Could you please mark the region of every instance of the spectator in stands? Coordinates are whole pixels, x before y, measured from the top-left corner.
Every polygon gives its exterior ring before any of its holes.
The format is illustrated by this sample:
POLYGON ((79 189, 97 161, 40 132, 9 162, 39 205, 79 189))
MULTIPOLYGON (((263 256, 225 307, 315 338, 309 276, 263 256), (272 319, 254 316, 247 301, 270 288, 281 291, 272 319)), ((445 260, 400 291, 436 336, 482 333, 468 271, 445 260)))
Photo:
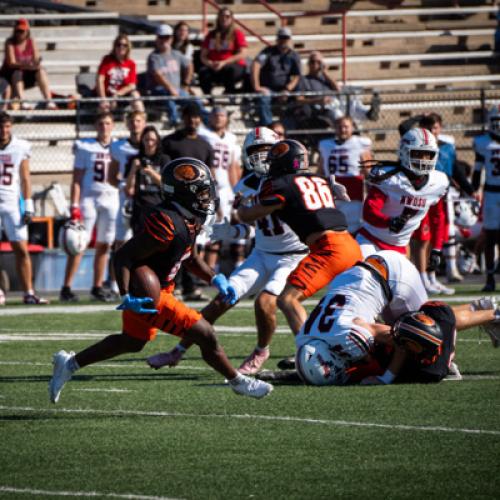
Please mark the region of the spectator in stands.
POLYGON ((35 41, 31 36, 29 23, 27 19, 21 18, 16 23, 14 27, 13 34, 5 40, 4 59, 3 65, 0 71, 0 76, 9 82, 12 87, 13 93, 13 97, 21 100, 21 105, 23 109, 32 109, 32 106, 24 101, 24 90, 38 85, 45 100, 47 109, 57 109, 56 104, 51 100, 52 96, 46 71, 41 64, 41 58, 35 41))
POLYGON ((7 111, 8 107, 8 103, 6 101, 10 100, 11 96, 11 88, 10 84, 5 78, 1 77, 0 78, 0 111, 7 111))
MULTIPOLYGON (((198 135, 198 130, 201 124, 201 110, 199 106, 196 102, 191 102, 183 108, 182 115, 184 127, 169 135, 163 138, 162 143, 163 153, 169 156, 173 160, 182 157, 193 157, 199 159, 209 166, 213 164, 213 150, 209 143, 198 135)), ((183 267, 177 278, 180 281, 184 299, 189 300, 205 301, 209 299, 200 289, 196 288, 193 278, 183 267)))
MULTIPOLYGON (((301 68, 300 57, 291 47, 291 40, 292 34, 289 28, 280 28, 277 33, 277 41, 275 45, 267 47, 260 52, 254 60, 252 64, 251 75, 251 83, 254 91, 263 95, 257 101, 259 117, 259 125, 266 126, 273 122, 271 92, 291 92, 295 90, 299 82, 301 73, 301 68)), ((286 97, 279 100, 286 101, 286 97)))
POLYGON ((146 126, 143 131, 141 136, 138 155, 133 159, 130 171, 127 178, 126 187, 127 196, 131 197, 132 201, 132 207, 131 226, 135 235, 143 228, 145 211, 150 208, 158 204, 162 201, 161 180, 161 169, 170 161, 170 157, 162 152, 161 138, 157 130, 154 126, 146 126))
MULTIPOLYGON (((193 66, 191 61, 179 51, 172 49, 172 40, 173 30, 169 25, 163 24, 158 27, 156 33, 156 49, 148 56, 147 65, 148 86, 152 95, 158 96, 187 97, 190 92, 190 85, 193 74, 193 66)), ((179 119, 177 108, 177 104, 183 105, 187 102, 184 98, 179 100, 169 99, 164 101, 171 126, 174 127, 178 125, 179 119)))
POLYGON ((144 111, 144 107, 142 103, 139 99, 140 95, 137 89, 137 79, 136 64, 134 60, 130 58, 131 45, 127 35, 121 34, 114 39, 112 52, 103 57, 99 66, 96 81, 96 95, 103 100, 98 104, 101 112, 109 111, 116 108, 118 97, 132 97, 136 99, 132 104, 133 111, 144 111))
POLYGON ((286 138, 286 132, 284 124, 280 121, 278 120, 274 120, 269 126, 269 128, 275 132, 278 136, 280 141, 286 138))
MULTIPOLYGON (((17 275, 24 293, 23 302, 28 305, 48 304, 48 301, 35 295, 33 284, 32 264, 28 248, 28 226, 34 215, 34 205, 31 195, 30 166, 31 146, 27 141, 18 138, 12 134, 12 118, 6 112, 0 112, 0 148, 1 152, 0 175, 0 232, 4 230, 15 257, 17 275), (21 208, 20 199, 24 200, 21 208)), ((0 301, 5 302, 4 293, 0 288, 0 301)))
POLYGON ((499 57, 500 51, 500 4, 499 4, 496 16, 497 26, 496 26, 494 42, 494 50, 497 54, 497 58, 499 57))
POLYGON ((200 87, 205 95, 209 95, 214 85, 223 85, 226 94, 234 94, 236 84, 244 79, 246 72, 246 60, 247 42, 244 33, 236 27, 232 11, 228 8, 222 8, 218 13, 215 27, 204 39, 201 49, 201 66, 199 73, 200 87))
MULTIPOLYGON (((319 116, 323 117, 331 128, 334 125, 337 118, 342 115, 338 110, 337 99, 331 95, 305 96, 296 96, 296 105, 289 107, 286 114, 287 128, 294 129, 301 128, 302 123, 312 118, 316 121, 319 116)), ((338 92, 340 88, 336 81, 327 74, 322 55, 319 51, 312 51, 308 59, 308 73, 302 76, 295 90, 298 92, 320 92, 327 93, 338 92)))
POLYGON ((193 63, 193 59, 194 47, 190 42, 189 37, 189 25, 184 21, 180 21, 174 26, 172 48, 180 52, 193 63))

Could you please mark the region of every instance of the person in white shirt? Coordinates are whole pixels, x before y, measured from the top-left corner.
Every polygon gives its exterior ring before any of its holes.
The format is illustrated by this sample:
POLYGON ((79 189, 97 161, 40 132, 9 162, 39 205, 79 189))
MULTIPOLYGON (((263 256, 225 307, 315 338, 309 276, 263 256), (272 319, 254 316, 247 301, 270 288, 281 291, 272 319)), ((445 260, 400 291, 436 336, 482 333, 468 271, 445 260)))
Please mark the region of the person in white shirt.
MULTIPOLYGON (((31 146, 27 141, 19 139, 12 134, 12 118, 6 112, 0 112, 0 234, 3 227, 15 256, 17 272, 19 276, 24 293, 23 302, 28 305, 47 304, 49 301, 36 296, 33 288, 32 267, 30 256, 28 250, 28 226, 34 214, 34 205, 31 196, 30 168, 29 161, 31 154, 31 146)), ((0 302, 5 302, 5 298, 2 290, 0 290, 0 302)))
MULTIPOLYGON (((113 116, 109 113, 104 113, 97 116, 95 124, 98 136, 94 139, 85 139, 76 141, 74 147, 74 166, 73 179, 71 187, 71 220, 82 220, 90 242, 95 224, 96 234, 93 285, 91 292, 91 297, 96 300, 107 302, 111 300, 109 295, 103 290, 102 285, 107 264, 110 248, 115 239, 116 223, 119 206, 119 190, 108 182, 108 171, 112 159, 110 149, 112 141, 112 133, 114 125, 113 116)), ((64 283, 60 293, 60 301, 74 301, 78 299, 71 290, 72 282, 81 260, 82 254, 69 255, 66 266, 64 283)))

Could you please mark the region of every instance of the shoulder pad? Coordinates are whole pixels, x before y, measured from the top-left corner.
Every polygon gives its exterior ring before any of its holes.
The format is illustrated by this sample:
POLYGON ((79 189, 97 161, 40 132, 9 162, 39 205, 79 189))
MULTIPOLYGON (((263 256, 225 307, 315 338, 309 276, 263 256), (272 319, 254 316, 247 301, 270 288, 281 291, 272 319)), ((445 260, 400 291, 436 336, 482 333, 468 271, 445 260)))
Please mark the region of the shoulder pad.
POLYGON ((368 178, 368 182, 376 184, 382 182, 387 179, 395 175, 401 171, 398 166, 386 166, 383 165, 379 166, 374 166, 370 171, 368 178))

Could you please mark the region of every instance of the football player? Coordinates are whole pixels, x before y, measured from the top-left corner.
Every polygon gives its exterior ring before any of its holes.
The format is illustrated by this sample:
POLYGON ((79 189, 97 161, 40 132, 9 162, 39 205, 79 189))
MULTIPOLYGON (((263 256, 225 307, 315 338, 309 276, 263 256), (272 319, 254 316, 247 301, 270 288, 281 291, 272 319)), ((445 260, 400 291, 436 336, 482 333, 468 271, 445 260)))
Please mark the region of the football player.
MULTIPOLYGON (((257 331, 257 345, 253 351, 244 361, 238 370, 244 374, 254 374, 258 372, 270 355, 269 347, 276 327, 277 298, 285 287, 287 277, 309 250, 288 225, 272 214, 256 221, 254 248, 248 257, 229 277, 229 282, 236 291, 235 301, 256 294, 255 311, 257 331)), ((244 143, 242 156, 246 169, 252 172, 238 183, 235 190, 243 200, 250 200, 257 194, 260 184, 268 171, 266 159, 269 150, 279 139, 273 131, 264 127, 257 127, 247 134, 244 143)), ((180 360, 184 352, 189 346, 182 341, 171 352, 157 354, 147 359, 152 368, 159 368, 166 365, 175 366, 180 360)), ((243 224, 231 225, 223 223, 212 226, 215 237, 224 240, 241 237, 248 237, 251 227, 243 224)), ((212 324, 233 305, 223 301, 221 297, 217 297, 200 312, 212 324)))
MULTIPOLYGON (((220 219, 229 218, 231 214, 234 197, 233 186, 235 186, 239 180, 241 175, 241 150, 236 137, 233 133, 228 130, 229 119, 226 109, 220 106, 213 108, 209 116, 209 122, 210 128, 200 128, 199 136, 207 141, 213 149, 213 162, 211 166, 212 172, 217 184, 217 191, 220 202, 219 211, 218 215, 220 219)), ((206 260, 210 267, 216 268, 220 246, 220 242, 211 242, 206 247, 206 260)))
POLYGON ((369 189, 363 207, 363 224, 356 238, 365 257, 379 250, 393 250, 406 254, 411 235, 418 227, 429 210, 430 221, 435 228, 434 239, 430 256, 430 263, 435 267, 439 264, 444 237, 444 218, 441 213, 443 206, 437 202, 446 194, 449 184, 447 176, 443 173, 435 170, 438 153, 438 146, 435 138, 427 129, 413 128, 404 134, 401 139, 399 151, 399 163, 391 166, 373 166, 368 179, 369 189))
MULTIPOLYGON (((426 293, 416 268, 404 255, 394 251, 387 250, 377 252, 335 278, 331 284, 325 296, 311 313, 296 339, 296 362, 297 370, 303 380, 314 385, 346 384, 356 382, 373 373, 381 376, 385 373, 380 363, 384 362, 393 375, 402 367, 398 365, 405 356, 401 349, 394 355, 391 326, 376 324, 377 317, 381 316, 387 324, 396 324, 410 312, 422 309, 429 305, 426 293), (390 343, 390 349, 386 353, 386 345, 390 343)), ((459 327, 462 328, 486 324, 485 329, 492 341, 494 347, 498 347, 500 338, 500 312, 493 299, 484 298, 475 301, 470 305, 457 307, 454 312, 460 320, 459 327)), ((449 313, 440 306, 432 316, 449 318, 449 313)), ((447 352, 446 368, 451 363, 451 347, 447 352)), ((446 337, 450 348, 452 339, 451 333, 446 337)), ((283 379, 294 375, 285 373, 283 379)), ((387 383, 392 381, 387 373, 387 383)), ((279 372, 273 376, 279 378, 279 372)), ((455 365, 455 372, 460 373, 455 365)))
POLYGON ((474 139, 475 163, 473 178, 473 185, 477 192, 481 182, 481 172, 484 167, 486 173, 483 191, 483 227, 485 234, 485 256, 487 272, 487 278, 483 291, 495 291, 495 249, 500 247, 500 104, 491 109, 488 116, 488 134, 479 136, 474 139))
POLYGON ((288 139, 276 143, 270 150, 267 157, 269 165, 268 176, 259 189, 256 203, 250 206, 240 206, 238 212, 240 219, 244 222, 250 223, 268 216, 272 216, 289 225, 299 238, 309 249, 309 253, 289 276, 285 287, 278 298, 278 307, 283 311, 294 334, 298 333, 307 316, 306 312, 301 302, 327 285, 336 275, 352 266, 362 258, 359 246, 348 232, 346 219, 343 213, 335 207, 334 194, 329 180, 321 176, 309 173, 308 153, 302 144, 297 141, 288 139))
POLYGON ((162 185, 165 201, 150 211, 144 222, 144 231, 134 236, 118 250, 115 260, 115 271, 123 301, 118 307, 122 312, 122 333, 110 336, 76 354, 67 352, 63 350, 54 355, 53 375, 49 384, 50 401, 57 403, 63 386, 79 368, 123 354, 141 351, 147 342, 154 339, 158 329, 186 339, 200 346, 203 360, 227 379, 231 388, 238 394, 259 398, 266 396, 272 389, 271 385, 240 374, 233 368, 216 339, 213 327, 196 311, 189 308, 173 295, 175 276, 183 263, 201 278, 217 287, 223 298, 231 300, 233 291, 223 274, 216 275, 200 258, 192 254, 196 237, 207 217, 214 213, 216 206, 215 183, 207 166, 199 160, 192 158, 179 158, 166 165, 162 171, 162 185), (140 298, 132 296, 129 291, 131 269, 139 264, 149 266, 158 276, 161 288, 160 296, 155 305, 151 297, 140 298))
MULTIPOLYGON (((12 134, 12 117, 4 112, 0 112, 0 234, 2 225, 15 256, 17 270, 24 293, 23 302, 28 305, 47 304, 48 301, 37 296, 33 289, 32 266, 28 248, 28 225, 34 215, 34 205, 31 196, 30 168, 29 161, 31 154, 31 146, 27 141, 19 139, 12 134), (21 207, 21 198, 24 203, 21 207)), ((0 288, 0 298, 4 303, 4 294, 0 288)))
MULTIPOLYGON (((71 187, 71 220, 83 220, 90 242, 94 225, 96 225, 96 235, 93 284, 90 295, 93 299, 106 302, 111 301, 110 295, 103 290, 102 285, 107 264, 110 248, 115 239, 116 222, 119 206, 119 190, 108 182, 108 172, 111 161, 110 151, 114 121, 111 113, 104 113, 97 116, 95 124, 98 136, 94 139, 84 139, 76 141, 74 147, 74 164, 73 179, 71 187)), ((66 265, 64 283, 60 293, 60 300, 65 301, 74 301, 75 297, 71 289, 72 282, 81 260, 82 254, 74 256, 69 254, 66 265)))
POLYGON ((360 228, 364 195, 364 181, 368 171, 363 166, 372 160, 370 139, 359 135, 354 135, 354 124, 351 117, 346 116, 335 120, 335 137, 322 140, 319 144, 320 164, 324 177, 335 175, 335 180, 346 187, 350 202, 338 201, 337 206, 346 216, 348 224, 348 229, 352 234, 360 228))
POLYGON ((377 323, 369 323, 358 317, 353 319, 349 330, 335 337, 311 341, 303 345, 297 353, 297 371, 302 380, 313 385, 343 385, 357 383, 364 385, 386 385, 394 382, 427 383, 435 383, 447 378, 460 381, 462 377, 453 359, 455 354, 456 332, 462 330, 481 326, 490 333, 494 347, 498 347, 500 339, 500 310, 493 299, 483 298, 468 304, 452 307, 442 302, 426 302, 416 311, 411 311, 401 316, 392 327, 377 323))

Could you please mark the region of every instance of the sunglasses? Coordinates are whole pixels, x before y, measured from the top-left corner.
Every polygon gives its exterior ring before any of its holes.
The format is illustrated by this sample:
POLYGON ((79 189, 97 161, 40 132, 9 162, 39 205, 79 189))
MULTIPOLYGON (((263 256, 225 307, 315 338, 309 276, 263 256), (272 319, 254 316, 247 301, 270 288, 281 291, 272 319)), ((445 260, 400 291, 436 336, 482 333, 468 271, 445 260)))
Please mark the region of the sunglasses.
POLYGON ((119 43, 114 46, 118 48, 121 47, 129 48, 129 45, 125 43, 119 43))

